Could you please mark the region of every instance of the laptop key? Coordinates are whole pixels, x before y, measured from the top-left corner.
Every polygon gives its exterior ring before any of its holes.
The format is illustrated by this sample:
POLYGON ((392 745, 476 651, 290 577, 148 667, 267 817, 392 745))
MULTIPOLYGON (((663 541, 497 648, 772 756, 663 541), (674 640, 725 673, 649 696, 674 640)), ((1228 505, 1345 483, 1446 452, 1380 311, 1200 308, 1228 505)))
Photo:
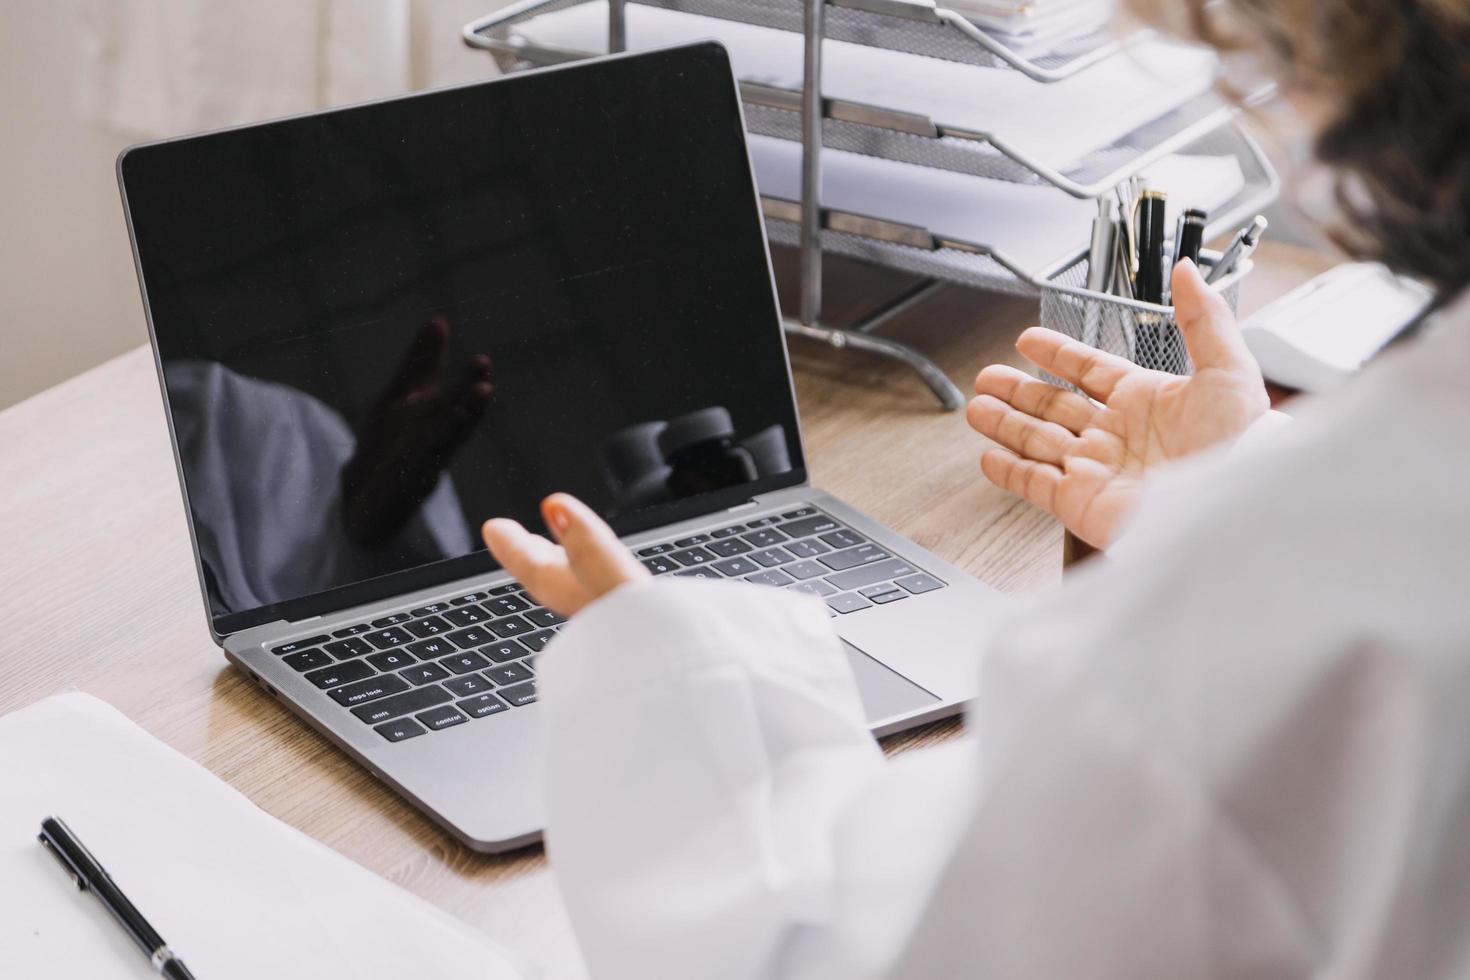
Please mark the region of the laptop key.
POLYGON ((332 636, 338 638, 354 636, 371 631, 372 627, 367 622, 337 629, 333 631, 332 636))
POLYGON ((312 648, 288 655, 283 658, 284 662, 299 672, 311 670, 333 664, 333 658, 320 649, 312 648))
POLYGON ((456 654, 437 662, 455 675, 467 674, 490 665, 490 661, 478 652, 469 651, 456 654))
POLYGON ((765 527, 774 524, 778 522, 778 518, 773 516, 769 516, 747 522, 746 527, 753 529, 765 527))
POLYGON ((375 677, 329 690, 325 693, 339 704, 350 707, 408 690, 410 686, 406 681, 396 675, 380 675, 375 677))
POLYGON ((532 632, 534 628, 528 621, 517 615, 513 615, 488 623, 489 629, 501 638, 513 637, 532 632))
POLYGON ((485 676, 499 685, 508 685, 532 679, 532 673, 524 664, 513 662, 485 671, 485 676))
POLYGON ((479 718, 509 710, 508 706, 500 698, 493 694, 485 693, 478 696, 457 702, 455 706, 473 718, 479 718))
POLYGON ((889 558, 888 554, 873 544, 869 543, 818 557, 819 561, 834 571, 842 571, 863 564, 889 558))
POLYGON ((873 603, 859 594, 850 592, 829 596, 825 600, 829 607, 836 612, 845 614, 872 607, 873 603))
POLYGON ((816 561, 804 560, 788 564, 782 567, 782 571, 798 580, 804 580, 827 574, 830 570, 816 561))
POLYGON ((402 677, 415 686, 420 686, 444 679, 450 676, 445 668, 436 663, 420 663, 398 672, 398 676, 402 677))
POLYGON ((674 544, 665 543, 648 546, 640 549, 636 552, 638 557, 647 558, 670 553, 675 550, 674 544))
POLYGON ((678 572, 674 573, 674 577, 680 577, 702 579, 718 579, 722 577, 719 573, 714 570, 712 566, 700 566, 682 570, 678 572))
POLYGON ((500 689, 496 694, 514 706, 522 706, 534 702, 537 698, 536 686, 534 681, 529 681, 519 685, 500 689))
POLYGON ((857 589, 883 581, 915 574, 919 571, 908 562, 895 558, 888 558, 881 561, 869 563, 849 570, 827 576, 827 581, 842 591, 857 589))
POLYGON ((461 606, 474 603, 479 603, 489 597, 489 592, 473 592, 451 600, 450 606, 461 606))
POLYGON ((443 637, 411 644, 406 648, 421 660, 434 660, 452 653, 456 651, 456 646, 443 637))
POLYGON ((465 676, 451 678, 443 682, 443 686, 457 697, 467 697, 491 690, 493 686, 489 680, 478 674, 470 674, 465 676))
POLYGON ((399 627, 392 627, 373 633, 366 634, 365 638, 375 647, 379 649, 385 649, 409 643, 414 639, 413 635, 399 627))
POLYGON ((788 536, 777 529, 771 528, 762 528, 742 535, 744 541, 756 548, 768 548, 787 540, 788 536))
POLYGON ((281 656, 297 652, 326 643, 332 638, 324 635, 317 635, 277 646, 272 649, 272 653, 281 656))
POLYGON ((824 515, 820 515, 797 520, 793 520, 781 525, 781 530, 793 538, 807 537, 812 535, 829 532, 839 529, 841 525, 835 520, 824 515))
POLYGON ((474 626, 448 635, 448 639, 461 649, 470 649, 493 641, 496 637, 484 626, 474 626))
POLYGON ((306 679, 321 689, 333 688, 375 676, 376 671, 369 664, 361 660, 355 660, 333 665, 305 674, 306 679))
POLYGON ((408 652, 410 648, 386 651, 375 654, 366 658, 367 662, 385 673, 395 671, 413 665, 415 661, 413 656, 408 652))
POLYGON ((675 571, 679 569, 679 564, 667 557, 660 556, 651 558, 644 559, 642 563, 652 574, 657 575, 675 571))
POLYGON ((793 560, 792 556, 783 549, 776 547, 751 553, 748 557, 766 567, 770 567, 783 564, 793 560))
POLYGON ((444 614, 444 618, 458 627, 466 627, 490 619, 491 615, 483 610, 479 605, 468 604, 461 607, 453 609, 444 614))
POLYGON ((829 552, 833 549, 819 540, 804 540, 787 543, 783 548, 799 558, 812 558, 829 552))
POLYGON ((415 715, 416 719, 431 730, 440 730, 467 722, 468 718, 450 705, 444 705, 415 715))
POLYGON ((522 591, 522 587, 519 583, 514 582, 488 589, 487 594, 491 597, 496 597, 514 594, 522 591))
POLYGON ((753 550, 751 546, 738 538, 713 541, 706 546, 708 550, 720 557, 732 557, 736 555, 748 553, 753 550))
POLYGON ((494 643, 481 648, 480 652, 496 663, 503 663, 524 657, 529 651, 516 640, 507 639, 498 643, 494 643))
POLYGON ((532 622, 533 624, 543 628, 555 626, 566 622, 566 618, 548 609, 542 608, 536 608, 524 614, 525 618, 532 622))
POLYGON ((908 598, 910 594, 900 589, 890 591, 869 597, 876 604, 881 605, 908 598))
POLYGON ((353 637, 325 644, 322 648, 338 660, 349 659, 373 652, 373 645, 360 638, 353 637))
POLYGON ((374 730, 391 742, 397 742, 423 734, 427 731, 424 727, 414 720, 406 718, 388 722, 375 726, 374 730))
POLYGON ((372 703, 353 708, 351 713, 367 724, 375 724, 393 718, 419 711, 453 700, 453 696, 438 685, 430 685, 395 694, 372 703))
POLYGON ((440 614, 451 608, 449 602, 437 602, 411 610, 411 615, 415 617, 423 617, 440 614))
POLYGON ((680 539, 674 542, 675 546, 679 548, 687 548, 696 545, 703 544, 710 540, 710 535, 701 533, 680 539))
POLYGON ((744 577, 745 581, 760 585, 776 587, 783 587, 792 583, 795 580, 778 569, 772 569, 744 577))
POLYGON ((820 540, 833 547, 839 549, 852 547, 863 543, 865 539, 848 529, 842 528, 832 532, 820 535, 820 540))
POLYGON ((492 599, 486 602, 482 608, 496 616, 508 615, 521 612, 529 608, 529 604, 522 596, 506 596, 492 599))
POLYGON ((814 508, 807 507, 784 513, 781 516, 783 520, 791 520, 808 517, 817 513, 814 508))
POLYGON ((520 637, 520 641, 529 649, 535 652, 540 652, 555 637, 556 631, 549 629, 544 629, 520 637))
POLYGON ((401 624, 407 622, 411 619, 411 615, 406 612, 400 612, 371 621, 373 626, 380 629, 401 624))
POLYGON ((888 581, 862 587, 856 590, 861 594, 869 598, 873 598, 886 593, 903 591, 894 582, 888 581))
POLYGON ((714 539, 721 539, 733 536, 739 534, 744 530, 744 526, 734 526, 719 529, 711 532, 710 536, 714 539))
POLYGON ((898 579, 897 583, 911 593, 920 594, 944 587, 945 583, 929 575, 922 573, 898 579))
POLYGON ((741 576, 760 571, 760 566, 747 558, 737 557, 714 563, 712 567, 721 573, 728 576, 741 576))
POLYGON ((714 561, 716 556, 708 550, 702 547, 693 547, 681 551, 675 552, 668 556, 676 561, 682 566, 686 567, 700 565, 714 561))
MULTIPOLYGON (((825 597, 836 593, 837 589, 820 579, 814 579, 800 582, 790 588, 790 591, 808 593, 820 597, 825 597)), ((789 571, 793 566, 788 566, 786 570, 789 571)))
POLYGON ((428 638, 448 631, 453 628, 446 620, 437 616, 429 616, 429 617, 411 622, 405 627, 408 631, 421 638, 428 638))

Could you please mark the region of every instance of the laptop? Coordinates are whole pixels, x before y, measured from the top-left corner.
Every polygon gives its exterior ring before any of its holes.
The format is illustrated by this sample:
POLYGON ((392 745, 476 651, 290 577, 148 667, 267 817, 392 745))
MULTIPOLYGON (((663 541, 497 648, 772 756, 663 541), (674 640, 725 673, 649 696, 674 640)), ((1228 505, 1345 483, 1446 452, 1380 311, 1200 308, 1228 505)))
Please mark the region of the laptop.
POLYGON ((965 573, 809 483, 777 297, 731 64, 721 45, 701 43, 587 62, 130 148, 118 158, 119 178, 212 638, 256 684, 473 849, 496 852, 536 841, 543 824, 537 669, 564 623, 498 569, 478 536, 485 518, 509 515, 540 531, 539 502, 550 491, 573 492, 601 512, 655 576, 713 578, 805 593, 826 607, 845 644, 874 734, 890 733, 957 712, 972 692, 974 629, 993 593, 965 573))

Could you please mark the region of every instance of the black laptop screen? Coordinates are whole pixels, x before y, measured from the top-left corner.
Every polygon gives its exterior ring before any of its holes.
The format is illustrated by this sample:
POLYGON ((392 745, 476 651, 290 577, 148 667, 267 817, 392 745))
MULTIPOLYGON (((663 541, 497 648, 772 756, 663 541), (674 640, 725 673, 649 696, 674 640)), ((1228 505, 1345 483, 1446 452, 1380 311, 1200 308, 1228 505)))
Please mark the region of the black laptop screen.
POLYGON ((709 44, 561 69, 132 149, 120 169, 211 609, 220 631, 377 597, 491 568, 477 529, 487 517, 507 514, 539 529, 538 502, 553 489, 577 493, 627 532, 742 501, 754 493, 805 479, 790 383, 733 83, 723 49, 709 44))

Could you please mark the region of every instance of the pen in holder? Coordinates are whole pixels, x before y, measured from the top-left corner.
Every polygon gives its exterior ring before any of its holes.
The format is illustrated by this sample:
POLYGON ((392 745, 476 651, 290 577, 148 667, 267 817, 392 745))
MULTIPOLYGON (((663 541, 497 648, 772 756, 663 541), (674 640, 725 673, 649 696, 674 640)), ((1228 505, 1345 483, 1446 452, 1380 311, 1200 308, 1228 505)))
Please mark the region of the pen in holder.
MULTIPOLYGON (((1088 274, 1088 260, 1085 254, 1049 278, 1041 287, 1041 325, 1143 366, 1183 376, 1193 371, 1172 307, 1149 303, 1084 289, 1088 274)), ((1240 283, 1253 267, 1248 259, 1209 287, 1224 297, 1233 312, 1237 307, 1240 283)), ((1221 256, 1219 252, 1203 251, 1200 255, 1201 272, 1207 272, 1221 256)), ((1060 379, 1043 373, 1043 379, 1063 387, 1074 387, 1060 379)))

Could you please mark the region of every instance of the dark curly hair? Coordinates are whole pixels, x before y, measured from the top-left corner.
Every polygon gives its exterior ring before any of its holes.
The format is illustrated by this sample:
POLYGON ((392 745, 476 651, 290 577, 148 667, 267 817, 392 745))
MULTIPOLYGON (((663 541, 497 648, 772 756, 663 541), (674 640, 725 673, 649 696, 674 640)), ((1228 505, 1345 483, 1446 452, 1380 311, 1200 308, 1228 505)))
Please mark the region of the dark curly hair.
POLYGON ((1445 298, 1470 284, 1470 0, 1133 0, 1133 7, 1146 18, 1226 52, 1247 52, 1265 59, 1267 70, 1285 86, 1303 91, 1326 104, 1329 114, 1316 139, 1316 156, 1337 174, 1336 195, 1350 225, 1329 230, 1338 244, 1355 257, 1381 261, 1398 272, 1427 281, 1445 298))

